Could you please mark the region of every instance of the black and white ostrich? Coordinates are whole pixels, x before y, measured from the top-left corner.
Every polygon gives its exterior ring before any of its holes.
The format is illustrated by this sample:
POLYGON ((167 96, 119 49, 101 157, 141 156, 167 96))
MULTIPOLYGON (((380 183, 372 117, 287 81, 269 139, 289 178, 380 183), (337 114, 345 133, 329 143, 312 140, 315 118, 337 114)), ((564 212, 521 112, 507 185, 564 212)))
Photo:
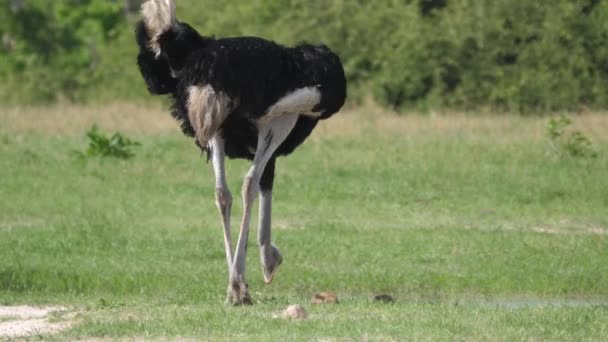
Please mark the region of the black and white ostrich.
POLYGON ((346 81, 342 65, 338 56, 325 46, 303 45, 290 48, 257 37, 242 37, 218 39, 202 36, 188 24, 176 20, 174 0, 149 0, 142 5, 143 20, 136 25, 136 36, 139 47, 138 66, 151 94, 170 94, 174 103, 172 114, 180 123, 184 133, 195 138, 195 142, 211 158, 216 180, 216 204, 221 214, 229 276, 227 301, 236 304, 252 304, 245 278, 245 262, 252 207, 256 197, 260 194, 259 225, 258 240, 265 283, 269 283, 282 260, 280 252, 271 242, 271 200, 276 158, 290 153, 308 137, 319 120, 328 118, 343 106, 346 96, 346 81), (243 215, 235 253, 232 249, 230 222, 232 198, 226 182, 224 166, 225 155, 231 158, 245 158, 253 161, 242 186, 243 215))

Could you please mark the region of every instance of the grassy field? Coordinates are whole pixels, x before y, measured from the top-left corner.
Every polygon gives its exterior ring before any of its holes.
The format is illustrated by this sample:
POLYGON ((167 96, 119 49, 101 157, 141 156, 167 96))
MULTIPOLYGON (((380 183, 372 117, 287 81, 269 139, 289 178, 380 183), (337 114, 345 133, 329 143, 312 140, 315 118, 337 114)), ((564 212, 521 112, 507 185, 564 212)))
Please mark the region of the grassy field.
MULTIPOLYGON (((293 155, 278 161, 274 200, 273 236, 285 259, 272 284, 264 286, 254 237, 251 233, 247 275, 255 306, 235 308, 223 305, 227 280, 219 216, 215 208, 213 173, 190 139, 183 138, 167 113, 154 106, 122 105, 101 108, 57 107, 42 109, 0 109, 0 304, 47 304, 67 306, 71 315, 56 315, 55 320, 71 320, 71 329, 44 339, 130 338, 188 338, 218 340, 338 340, 467 339, 478 340, 547 339, 600 339, 608 337, 608 115, 590 113, 575 117, 573 126, 592 139, 597 158, 577 158, 556 154, 546 135, 548 117, 439 115, 398 117, 371 109, 349 110, 322 124, 306 144, 293 155), (73 151, 83 151, 88 143, 83 133, 95 122, 106 132, 120 131, 142 143, 133 159, 78 158, 73 151), (310 313, 307 320, 293 321, 276 318, 287 305, 300 302, 310 313), (318 291, 335 291, 340 301, 338 305, 311 305, 310 298, 318 291), (394 304, 375 303, 370 299, 381 292, 395 297, 394 304)), ((239 194, 241 179, 249 165, 242 160, 227 164, 232 194, 239 194)), ((238 199, 233 209, 233 221, 238 222, 241 208, 238 199)))

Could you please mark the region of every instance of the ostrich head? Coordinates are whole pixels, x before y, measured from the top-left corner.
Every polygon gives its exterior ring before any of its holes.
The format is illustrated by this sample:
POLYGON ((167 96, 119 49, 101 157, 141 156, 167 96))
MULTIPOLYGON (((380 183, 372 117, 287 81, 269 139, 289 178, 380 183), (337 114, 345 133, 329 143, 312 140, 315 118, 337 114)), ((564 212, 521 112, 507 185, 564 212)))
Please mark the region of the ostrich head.
POLYGON ((151 39, 143 21, 140 21, 136 27, 136 38, 139 48, 137 60, 140 72, 146 83, 149 93, 157 95, 167 94, 175 91, 177 84, 177 80, 171 76, 171 70, 167 58, 157 58, 155 54, 150 47, 150 43, 151 39))
POLYGON ((149 0, 142 5, 143 26, 148 38, 146 44, 148 48, 154 55, 158 59, 165 59, 168 63, 170 68, 171 74, 174 78, 178 77, 191 54, 203 46, 208 39, 203 37, 193 28, 188 24, 177 21, 175 15, 175 5, 174 0, 149 0))

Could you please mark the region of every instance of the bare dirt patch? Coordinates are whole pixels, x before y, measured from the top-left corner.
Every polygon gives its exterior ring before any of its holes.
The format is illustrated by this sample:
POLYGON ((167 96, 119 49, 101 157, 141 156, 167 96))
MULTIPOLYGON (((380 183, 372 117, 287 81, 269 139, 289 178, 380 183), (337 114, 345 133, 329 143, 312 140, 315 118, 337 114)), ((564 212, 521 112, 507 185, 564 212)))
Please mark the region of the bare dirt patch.
POLYGON ((56 333, 71 327, 71 321, 67 320, 55 321, 50 319, 54 314, 67 312, 67 308, 63 307, 38 307, 21 305, 23 306, 0 306, 0 340, 7 339, 30 336, 40 334, 47 334, 56 333))

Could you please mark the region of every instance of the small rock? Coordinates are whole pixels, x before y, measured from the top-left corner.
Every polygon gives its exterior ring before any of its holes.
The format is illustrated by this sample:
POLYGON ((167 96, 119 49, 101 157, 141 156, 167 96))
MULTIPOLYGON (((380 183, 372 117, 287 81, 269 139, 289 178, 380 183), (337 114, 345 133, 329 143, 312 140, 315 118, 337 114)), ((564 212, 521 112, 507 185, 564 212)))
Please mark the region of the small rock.
POLYGON ((336 304, 338 303, 337 296, 335 293, 331 292, 319 292, 321 293, 316 293, 311 300, 312 305, 313 304, 336 304))
POLYGON ((396 300, 393 297, 387 294, 378 294, 373 297, 373 301, 377 302, 388 303, 392 303, 396 300))
POLYGON ((283 312, 283 318, 288 319, 302 319, 306 318, 307 314, 305 310, 301 305, 297 304, 292 304, 294 305, 289 305, 283 312))

